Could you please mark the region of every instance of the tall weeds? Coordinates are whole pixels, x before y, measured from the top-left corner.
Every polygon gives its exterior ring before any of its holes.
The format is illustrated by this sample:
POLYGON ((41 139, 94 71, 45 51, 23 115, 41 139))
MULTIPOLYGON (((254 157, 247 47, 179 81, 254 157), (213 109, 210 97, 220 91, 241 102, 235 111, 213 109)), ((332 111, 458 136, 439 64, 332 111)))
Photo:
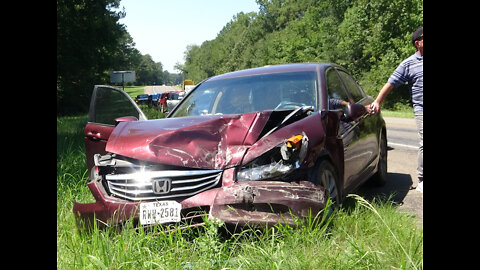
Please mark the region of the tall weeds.
POLYGON ((397 211, 394 204, 389 202, 381 203, 375 201, 368 201, 357 195, 351 195, 347 199, 353 201, 353 205, 329 213, 328 209, 305 220, 297 219, 294 226, 278 224, 267 228, 247 227, 231 234, 225 233, 223 223, 206 220, 204 226, 164 233, 161 226, 157 226, 150 230, 135 229, 132 221, 127 221, 120 233, 116 228, 110 227, 103 229, 95 227, 90 232, 77 227, 72 210, 74 201, 94 201, 86 185, 88 180, 83 149, 83 126, 86 122, 86 116, 57 118, 57 269, 64 269, 423 269, 423 229, 417 226, 414 219, 403 213, 397 211))

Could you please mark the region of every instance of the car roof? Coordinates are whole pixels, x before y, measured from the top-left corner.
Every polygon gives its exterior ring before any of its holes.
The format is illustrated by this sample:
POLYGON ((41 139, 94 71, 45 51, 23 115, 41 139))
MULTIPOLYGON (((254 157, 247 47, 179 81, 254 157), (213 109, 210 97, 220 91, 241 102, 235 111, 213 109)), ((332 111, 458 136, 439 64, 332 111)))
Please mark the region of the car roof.
POLYGON ((323 67, 329 65, 333 65, 330 63, 294 63, 290 64, 269 65, 261 67, 242 70, 236 71, 214 76, 206 80, 207 81, 221 80, 223 79, 241 77, 257 75, 265 74, 280 73, 289 72, 312 71, 316 71, 323 67))

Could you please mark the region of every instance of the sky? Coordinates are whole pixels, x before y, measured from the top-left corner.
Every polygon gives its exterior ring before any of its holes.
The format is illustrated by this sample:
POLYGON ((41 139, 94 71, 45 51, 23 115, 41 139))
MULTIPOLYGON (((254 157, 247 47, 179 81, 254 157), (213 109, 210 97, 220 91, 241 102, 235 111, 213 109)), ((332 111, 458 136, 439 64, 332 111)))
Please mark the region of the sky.
POLYGON ((155 62, 161 62, 164 70, 174 74, 180 72, 174 69, 176 62, 184 64, 184 54, 188 45, 201 45, 204 41, 215 39, 224 26, 233 19, 233 16, 240 12, 259 12, 259 5, 253 0, 120 0, 120 11, 124 6, 126 14, 125 18, 120 19, 119 23, 124 24, 127 30, 132 37, 136 47, 142 55, 149 54, 155 62))

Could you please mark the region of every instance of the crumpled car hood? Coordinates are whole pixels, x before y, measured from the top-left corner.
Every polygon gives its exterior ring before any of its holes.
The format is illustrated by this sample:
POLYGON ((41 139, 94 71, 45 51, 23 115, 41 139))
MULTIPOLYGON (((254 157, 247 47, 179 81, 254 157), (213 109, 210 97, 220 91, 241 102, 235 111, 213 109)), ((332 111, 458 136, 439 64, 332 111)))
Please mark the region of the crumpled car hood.
POLYGON ((113 131, 106 145, 106 151, 133 158, 158 163, 180 166, 199 168, 209 168, 220 169, 240 164, 241 160, 249 146, 256 142, 272 111, 263 111, 238 115, 171 118, 145 121, 121 122, 113 131))

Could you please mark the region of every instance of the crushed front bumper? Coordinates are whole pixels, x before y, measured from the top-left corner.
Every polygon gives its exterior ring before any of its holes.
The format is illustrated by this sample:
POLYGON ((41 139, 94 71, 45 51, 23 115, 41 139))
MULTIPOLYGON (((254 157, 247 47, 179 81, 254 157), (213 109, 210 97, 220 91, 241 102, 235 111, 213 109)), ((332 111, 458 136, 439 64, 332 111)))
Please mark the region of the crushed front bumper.
MULTIPOLYGON (((181 201, 183 221, 187 219, 189 211, 198 211, 199 208, 208 209, 208 218, 212 220, 219 220, 229 224, 247 225, 273 225, 278 223, 295 225, 295 217, 306 218, 310 215, 313 217, 326 206, 326 198, 324 188, 307 181, 293 182, 265 181, 252 181, 248 182, 232 183, 226 186, 211 189, 200 193, 181 201)), ((119 224, 131 218, 138 219, 140 202, 134 202, 116 199, 108 196, 100 182, 94 180, 87 184, 96 201, 92 203, 74 203, 73 211, 78 221, 84 221, 87 226, 95 222, 99 225, 114 225, 119 224)))
POLYGON ((310 210, 312 218, 321 210, 325 207, 326 202, 325 191, 323 187, 316 186, 310 182, 304 181, 297 183, 270 181, 254 181, 250 182, 243 182, 227 187, 220 188, 210 209, 209 218, 213 219, 216 218, 228 224, 236 224, 243 225, 247 224, 272 225, 279 223, 287 223, 291 225, 295 224, 294 216, 300 218, 308 218, 310 210))

